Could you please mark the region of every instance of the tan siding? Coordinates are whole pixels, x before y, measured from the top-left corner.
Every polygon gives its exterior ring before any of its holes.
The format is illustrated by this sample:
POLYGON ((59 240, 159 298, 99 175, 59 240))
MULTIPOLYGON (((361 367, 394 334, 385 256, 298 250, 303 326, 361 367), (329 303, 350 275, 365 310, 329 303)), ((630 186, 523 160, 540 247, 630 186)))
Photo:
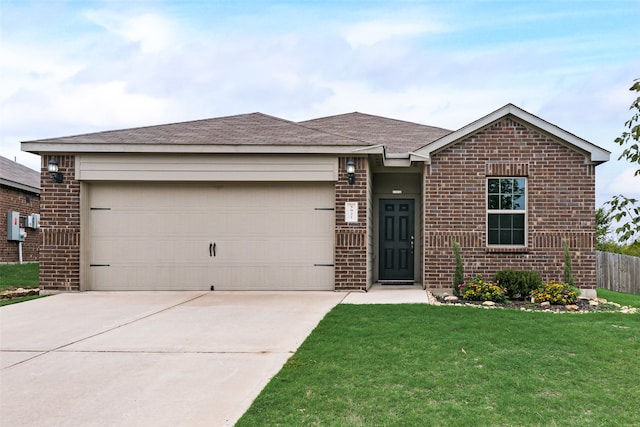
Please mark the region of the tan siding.
POLYGON ((337 158, 329 156, 226 155, 167 155, 147 154, 117 155, 83 154, 78 156, 78 179, 83 180, 150 181, 317 181, 337 181, 337 158))

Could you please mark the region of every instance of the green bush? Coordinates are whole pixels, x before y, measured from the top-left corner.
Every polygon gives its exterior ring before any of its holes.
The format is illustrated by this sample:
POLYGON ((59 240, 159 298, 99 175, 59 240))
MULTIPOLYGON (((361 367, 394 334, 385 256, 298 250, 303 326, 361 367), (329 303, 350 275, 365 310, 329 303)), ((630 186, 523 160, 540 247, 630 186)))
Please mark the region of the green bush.
POLYGON ((536 271, 518 270, 513 270, 505 269, 497 272, 493 279, 497 283, 502 287, 506 288, 508 297, 513 298, 519 297, 524 298, 530 295, 533 290, 539 288, 542 284, 542 279, 540 273, 536 271))
POLYGON ((532 291, 531 295, 536 303, 539 303, 547 301, 553 304, 558 304, 562 305, 575 304, 579 295, 579 290, 576 288, 568 284, 558 282, 551 280, 537 289, 532 291))
POLYGON ((507 298, 506 289, 495 283, 484 280, 481 274, 477 274, 476 276, 468 278, 466 282, 459 285, 460 293, 463 299, 474 301, 487 301, 504 302, 507 298))
POLYGON ((453 239, 451 239, 451 242, 455 258, 455 263, 456 263, 453 282, 453 289, 454 295, 460 296, 459 289, 459 285, 464 283, 464 273, 463 264, 460 251, 460 247, 458 243, 453 239))

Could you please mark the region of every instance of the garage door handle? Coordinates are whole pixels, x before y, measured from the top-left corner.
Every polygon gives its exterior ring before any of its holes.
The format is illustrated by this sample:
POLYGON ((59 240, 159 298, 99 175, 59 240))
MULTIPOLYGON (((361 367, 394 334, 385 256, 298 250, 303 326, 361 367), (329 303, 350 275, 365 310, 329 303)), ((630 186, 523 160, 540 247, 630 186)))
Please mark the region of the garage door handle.
POLYGON ((211 256, 215 257, 216 255, 216 244, 214 243, 210 243, 209 248, 210 258, 211 256))
POLYGON ((217 256, 216 255, 216 244, 214 241, 213 245, 212 250, 213 248, 213 257, 217 256))

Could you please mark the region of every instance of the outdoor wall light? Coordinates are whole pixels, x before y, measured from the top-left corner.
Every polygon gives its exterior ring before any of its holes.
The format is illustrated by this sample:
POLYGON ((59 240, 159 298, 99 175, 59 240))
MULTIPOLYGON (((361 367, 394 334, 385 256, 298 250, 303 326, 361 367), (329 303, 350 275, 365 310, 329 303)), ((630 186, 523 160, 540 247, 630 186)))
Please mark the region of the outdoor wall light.
POLYGON ((347 176, 349 185, 353 185, 355 182, 355 164, 354 160, 351 158, 347 160, 346 168, 347 176))
POLYGON ((56 156, 52 156, 49 161, 48 164, 48 173, 49 171, 51 177, 56 183, 60 183, 63 182, 63 175, 59 170, 59 166, 57 162, 56 156))

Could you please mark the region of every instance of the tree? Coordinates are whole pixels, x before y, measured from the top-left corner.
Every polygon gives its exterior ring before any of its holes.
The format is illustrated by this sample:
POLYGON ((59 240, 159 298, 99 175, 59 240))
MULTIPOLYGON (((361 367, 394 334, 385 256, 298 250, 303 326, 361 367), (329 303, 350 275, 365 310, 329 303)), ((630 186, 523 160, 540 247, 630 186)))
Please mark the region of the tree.
POLYGON ((460 296, 460 290, 459 285, 464 283, 464 271, 463 264, 460 251, 460 247, 458 243, 453 239, 451 239, 451 243, 453 250, 455 258, 455 263, 456 263, 453 282, 453 292, 455 296, 460 296))
POLYGON ((609 239, 609 235, 611 231, 611 224, 613 219, 610 212, 610 211, 605 210, 602 206, 596 210, 596 216, 595 221, 596 225, 595 236, 595 244, 597 250, 603 250, 602 248, 609 239))
MULTIPOLYGON (((620 241, 624 242, 628 241, 632 242, 640 238, 640 206, 636 205, 638 200, 621 194, 613 197, 611 201, 607 202, 611 207, 611 214, 618 224, 616 231, 620 236, 620 241)), ((630 131, 624 131, 621 136, 615 139, 616 143, 622 146, 628 145, 623 151, 618 160, 625 159, 640 166, 640 94, 630 106, 630 110, 634 111, 630 119, 624 124, 630 131)), ((636 79, 629 90, 640 93, 640 79, 636 79)), ((635 171, 634 176, 640 175, 640 168, 635 171)))

